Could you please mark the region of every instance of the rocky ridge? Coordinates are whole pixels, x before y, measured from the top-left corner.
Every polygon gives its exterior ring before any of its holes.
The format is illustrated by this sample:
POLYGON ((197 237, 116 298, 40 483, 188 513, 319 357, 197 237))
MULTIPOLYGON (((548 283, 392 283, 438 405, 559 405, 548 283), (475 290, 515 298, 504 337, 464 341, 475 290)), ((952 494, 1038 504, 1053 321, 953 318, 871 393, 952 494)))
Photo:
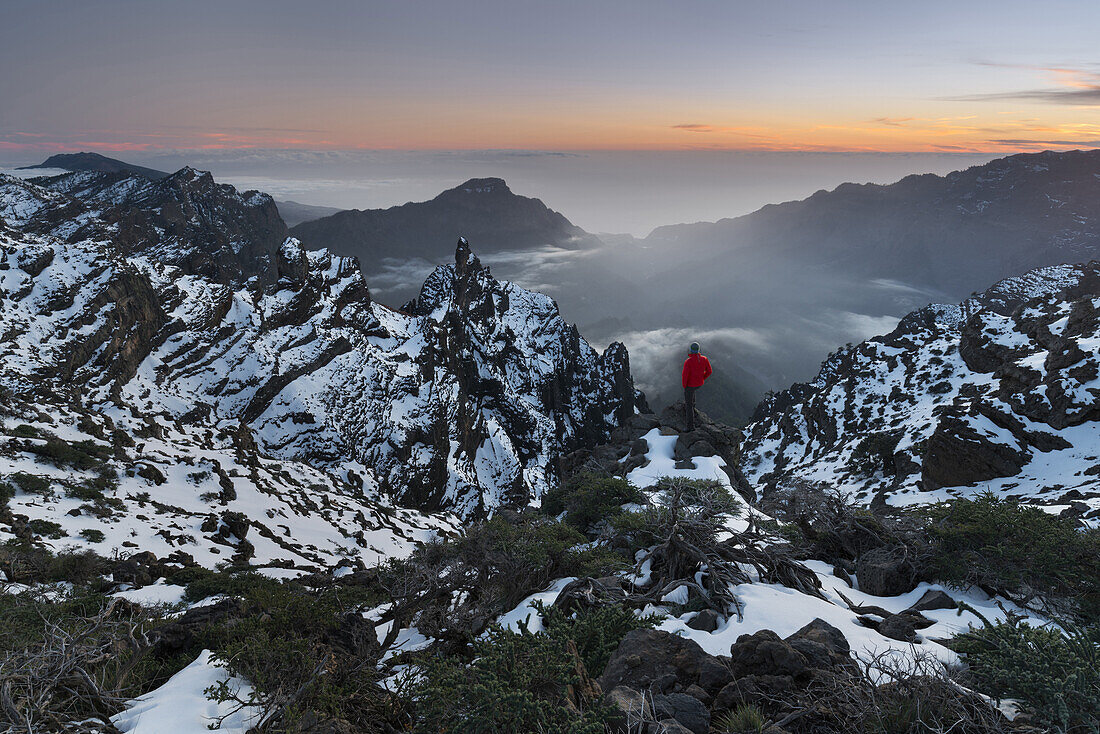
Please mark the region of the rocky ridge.
POLYGON ((50 414, 65 409, 112 419, 125 430, 154 423, 174 435, 202 434, 210 447, 224 447, 228 436, 248 435, 259 456, 322 471, 344 492, 374 501, 394 501, 424 510, 476 515, 537 498, 558 475, 560 454, 601 442, 634 412, 636 400, 626 350, 614 344, 601 356, 560 315, 551 299, 496 280, 467 250, 432 275, 410 313, 374 304, 356 261, 303 248, 286 234, 269 196, 216 184, 209 175, 185 169, 157 182, 126 174, 81 172, 32 181, 0 178, 0 303, 5 331, 0 336, 0 388, 50 414))
POLYGON ((759 407, 746 433, 744 470, 752 481, 775 487, 797 481, 823 482, 850 492, 862 499, 905 503, 931 500, 983 489, 1091 517, 1100 515, 1100 378, 1100 262, 1050 267, 1005 280, 957 306, 932 305, 907 315, 892 333, 837 351, 826 360, 816 380, 769 396, 759 407))

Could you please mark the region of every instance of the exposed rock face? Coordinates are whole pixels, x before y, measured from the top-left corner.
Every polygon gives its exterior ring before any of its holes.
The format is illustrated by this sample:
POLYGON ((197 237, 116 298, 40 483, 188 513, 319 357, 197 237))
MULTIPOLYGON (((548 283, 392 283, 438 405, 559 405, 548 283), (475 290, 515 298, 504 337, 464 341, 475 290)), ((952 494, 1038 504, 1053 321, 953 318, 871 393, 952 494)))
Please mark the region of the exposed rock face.
POLYGON ((27 397, 49 394, 96 410, 121 403, 153 421, 248 430, 252 471, 259 453, 308 462, 350 482, 353 474, 363 492, 427 510, 450 509, 472 516, 506 505, 524 505, 557 479, 561 454, 610 441, 613 429, 630 419, 642 398, 633 387, 626 350, 617 343, 599 355, 561 315, 552 299, 494 279, 467 249, 431 275, 409 312, 398 312, 373 302, 356 260, 307 250, 288 238, 269 197, 216 184, 209 175, 186 169, 157 181, 125 173, 76 173, 30 182, 0 176, 0 303, 5 331, 0 337, 0 385, 27 397))
POLYGON ((892 333, 837 352, 825 362, 816 380, 767 398, 746 430, 744 470, 751 479, 774 485, 802 478, 840 487, 867 501, 875 493, 888 499, 962 485, 978 485, 1019 495, 1024 489, 1034 501, 1060 503, 1063 497, 1086 501, 1094 514, 1100 509, 1100 478, 1088 473, 1100 448, 1100 314, 1100 262, 1044 268, 1003 282, 958 306, 933 305, 908 315, 892 333), (878 458, 886 451, 886 468, 878 458))

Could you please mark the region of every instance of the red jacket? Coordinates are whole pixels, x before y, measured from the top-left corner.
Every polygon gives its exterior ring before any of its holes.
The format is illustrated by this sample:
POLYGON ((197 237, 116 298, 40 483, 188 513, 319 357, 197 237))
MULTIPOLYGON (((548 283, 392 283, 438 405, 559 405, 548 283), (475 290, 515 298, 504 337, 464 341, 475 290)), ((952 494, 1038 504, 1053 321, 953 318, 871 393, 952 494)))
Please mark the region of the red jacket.
POLYGON ((705 381, 712 373, 712 368, 707 358, 700 354, 696 353, 691 355, 685 360, 682 373, 682 383, 683 387, 701 387, 705 381))

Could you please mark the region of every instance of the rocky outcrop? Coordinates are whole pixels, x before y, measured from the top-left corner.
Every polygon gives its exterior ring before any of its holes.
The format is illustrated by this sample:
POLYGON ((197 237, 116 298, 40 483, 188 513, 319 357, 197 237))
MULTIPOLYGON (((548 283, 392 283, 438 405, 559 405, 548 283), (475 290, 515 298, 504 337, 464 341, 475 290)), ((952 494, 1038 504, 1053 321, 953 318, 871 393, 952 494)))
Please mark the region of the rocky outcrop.
POLYGON ((814 381, 768 397, 758 408, 754 420, 745 430, 743 467, 750 480, 771 486, 797 481, 823 481, 866 502, 910 495, 907 501, 922 501, 921 492, 978 485, 1041 503, 1063 504, 1083 498, 1093 514, 1100 514, 1100 480, 1087 473, 1100 446, 1097 432, 1073 429, 1100 421, 1100 262, 1043 268, 1002 282, 956 306, 932 305, 908 315, 892 333, 841 350, 828 358, 814 381))
POLYGON ((610 441, 591 448, 576 451, 561 457, 562 475, 567 478, 588 471, 624 476, 634 469, 647 464, 648 443, 642 438, 655 428, 665 435, 677 435, 673 458, 681 465, 691 467, 693 457, 719 456, 724 462, 723 470, 728 476, 733 487, 746 499, 755 500, 755 491, 740 469, 742 434, 738 429, 713 421, 705 414, 698 410, 695 431, 687 432, 683 401, 667 407, 660 415, 648 412, 648 407, 642 404, 642 412, 630 416, 610 434, 610 441))

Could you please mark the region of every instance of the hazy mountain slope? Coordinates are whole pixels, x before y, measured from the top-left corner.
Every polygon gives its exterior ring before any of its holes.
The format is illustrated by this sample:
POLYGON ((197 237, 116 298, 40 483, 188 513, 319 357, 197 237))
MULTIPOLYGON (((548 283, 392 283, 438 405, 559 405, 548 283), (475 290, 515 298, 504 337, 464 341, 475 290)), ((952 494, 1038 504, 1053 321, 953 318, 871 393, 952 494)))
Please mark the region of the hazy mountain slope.
POLYGON ((428 279, 414 313, 400 313, 373 303, 355 260, 304 250, 291 238, 272 257, 239 255, 258 275, 246 282, 224 282, 165 262, 164 252, 186 251, 188 264, 234 238, 237 212, 270 208, 271 198, 254 193, 245 197, 187 168, 162 182, 178 197, 153 196, 146 179, 119 179, 117 174, 72 174, 44 181, 51 189, 10 178, 0 179, 0 214, 3 236, 0 270, 4 332, 0 339, 0 385, 22 399, 77 405, 95 412, 128 410, 152 420, 223 433, 248 425, 262 454, 310 463, 373 497, 389 496, 424 509, 452 508, 471 515, 502 504, 524 504, 547 488, 562 452, 600 441, 634 410, 635 398, 626 352, 617 344, 600 356, 560 316, 551 299, 495 280, 467 250, 428 279), (193 240, 171 228, 149 227, 140 248, 123 236, 130 222, 143 216, 156 221, 176 202, 204 202, 186 224, 204 230, 193 240), (131 214, 119 221, 120 199, 131 214))
POLYGON ((914 175, 887 186, 844 184, 829 192, 822 191, 805 200, 767 206, 752 214, 718 222, 657 228, 646 241, 684 253, 723 255, 731 265, 755 267, 759 261, 780 258, 799 267, 839 271, 864 278, 888 278, 962 297, 981 284, 1050 264, 1088 261, 1100 254, 1100 150, 1015 155, 944 176, 914 175))
POLYGON ((344 210, 334 207, 310 205, 288 200, 284 201, 276 200, 276 204, 282 218, 289 228, 304 222, 311 221, 336 214, 344 210))
POLYGON ((345 211, 294 227, 291 233, 309 247, 329 249, 336 254, 358 257, 365 262, 377 262, 384 258, 424 258, 433 263, 445 259, 449 254, 447 246, 458 232, 477 244, 479 252, 488 253, 503 250, 517 250, 550 245, 570 249, 597 244, 597 240, 536 199, 514 194, 503 180, 496 178, 472 179, 425 202, 410 203, 385 209, 345 211))
POLYGON ((794 386, 763 401, 746 433, 744 470, 751 480, 782 486, 800 480, 820 481, 869 501, 875 493, 894 503, 931 501, 962 492, 965 485, 1056 506, 1084 500, 1092 516, 1100 513, 1100 261, 1084 265, 1048 267, 1003 282, 958 306, 932 305, 908 315, 893 332, 832 354, 814 381, 794 386))

